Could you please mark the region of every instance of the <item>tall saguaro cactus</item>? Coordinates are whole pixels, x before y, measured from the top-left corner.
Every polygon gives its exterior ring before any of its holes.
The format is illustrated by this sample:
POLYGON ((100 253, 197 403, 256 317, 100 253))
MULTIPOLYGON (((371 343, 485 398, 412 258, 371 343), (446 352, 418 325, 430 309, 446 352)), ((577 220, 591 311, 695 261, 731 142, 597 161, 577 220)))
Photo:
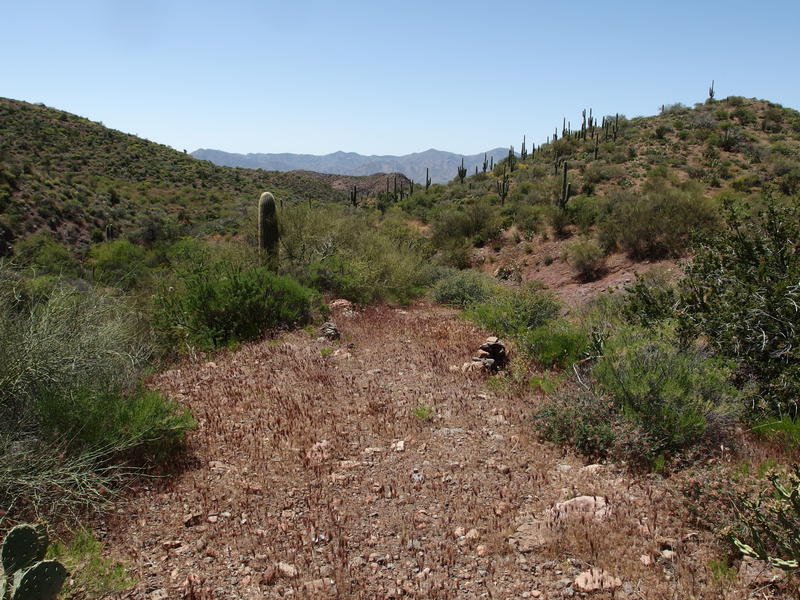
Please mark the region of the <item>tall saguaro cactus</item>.
POLYGON ((563 168, 562 187, 560 204, 561 210, 565 209, 570 195, 570 185, 567 179, 568 168, 568 164, 566 159, 563 164, 563 168))
POLYGON ((273 268, 277 265, 279 236, 278 220, 274 196, 270 192, 265 192, 260 195, 258 210, 259 248, 265 259, 268 266, 273 268))
POLYGON ((464 179, 465 178, 467 174, 467 170, 465 166, 464 165, 464 160, 462 156, 461 164, 459 168, 458 166, 458 177, 460 181, 460 183, 463 183, 464 179))

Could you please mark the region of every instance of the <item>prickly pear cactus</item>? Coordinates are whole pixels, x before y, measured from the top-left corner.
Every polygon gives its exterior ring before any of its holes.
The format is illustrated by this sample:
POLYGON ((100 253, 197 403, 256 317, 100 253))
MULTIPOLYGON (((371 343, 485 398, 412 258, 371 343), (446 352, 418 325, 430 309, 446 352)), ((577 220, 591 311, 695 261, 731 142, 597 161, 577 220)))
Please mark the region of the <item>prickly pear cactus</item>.
POLYGON ((12 528, 5 537, 2 548, 2 565, 7 578, 9 578, 17 572, 44 558, 49 542, 46 530, 43 524, 35 525, 23 524, 12 528))
POLYGON ((56 599, 67 576, 67 571, 57 560, 43 561, 49 542, 46 527, 42 524, 32 525, 24 524, 12 528, 5 537, 0 553, 5 576, 0 582, 0 600, 52 600, 56 599))
POLYGON ((66 570, 62 564, 54 560, 36 562, 34 565, 15 575, 10 600, 56 600, 59 593, 68 575, 66 570))

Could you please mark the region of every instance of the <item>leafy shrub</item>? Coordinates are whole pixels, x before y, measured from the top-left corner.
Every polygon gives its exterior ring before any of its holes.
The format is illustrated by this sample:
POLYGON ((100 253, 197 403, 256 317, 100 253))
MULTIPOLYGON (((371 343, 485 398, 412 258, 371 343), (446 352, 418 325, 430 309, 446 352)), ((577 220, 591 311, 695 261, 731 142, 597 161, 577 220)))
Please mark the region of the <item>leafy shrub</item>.
POLYGON ((676 316, 679 304, 679 293, 677 289, 670 281, 668 276, 664 271, 654 270, 638 276, 633 284, 625 288, 624 301, 621 308, 624 315, 631 321, 645 327, 650 327, 658 324, 665 320, 676 316))
POLYGON ((340 206, 309 207, 304 204, 280 208, 281 238, 281 271, 304 284, 323 292, 330 292, 357 302, 365 303, 381 299, 404 302, 421 293, 426 262, 432 253, 430 242, 412 229, 390 217, 379 225, 374 219, 340 206))
POLYGON ((601 392, 609 394, 618 405, 626 419, 635 426, 641 428, 650 439, 654 455, 676 451, 699 442, 708 429, 710 434, 721 435, 730 423, 737 392, 729 382, 731 371, 723 362, 706 357, 697 347, 680 348, 675 337, 669 330, 651 331, 628 327, 620 330, 605 341, 603 351, 592 371, 601 392))
POLYGON ((461 308, 465 308, 484 301, 492 295, 497 286, 492 280, 479 272, 466 270, 467 271, 455 271, 450 275, 439 280, 434 286, 432 291, 434 299, 441 304, 461 308))
POLYGON ((461 209, 452 208, 444 211, 432 222, 433 241, 436 247, 446 247, 455 240, 464 240, 475 246, 482 246, 499 234, 502 223, 498 211, 486 201, 482 200, 471 204, 461 209))
POLYGON ((607 247, 619 245, 633 257, 657 259, 672 256, 680 256, 688 247, 691 235, 696 232, 713 228, 717 222, 717 213, 713 202, 704 197, 702 186, 694 181, 674 186, 666 180, 658 178, 646 181, 641 193, 619 192, 612 196, 610 207, 611 213, 601 225, 601 237, 607 247))
POLYGON ((39 273, 75 278, 80 276, 80 263, 68 249, 57 242, 49 235, 45 233, 37 233, 17 243, 15 247, 15 258, 21 265, 29 268, 39 273))
POLYGON ((563 319, 536 328, 527 332, 518 340, 522 350, 534 358, 545 368, 557 367, 564 368, 571 365, 583 357, 589 347, 589 338, 579 327, 563 319))
POLYGON ((605 253, 599 243, 593 239, 589 238, 581 238, 573 241, 565 247, 562 257, 575 271, 579 279, 586 281, 590 281, 597 278, 603 271, 605 267, 605 253))
POLYGON ((750 211, 730 205, 727 210, 727 228, 715 235, 707 237, 701 244, 681 286, 681 297, 684 308, 681 323, 684 335, 704 335, 718 352, 737 361, 740 367, 741 382, 748 380, 754 384, 758 407, 778 415, 787 414, 797 419, 800 393, 800 289, 800 255, 797 251, 797 242, 800 238, 800 208, 797 203, 781 206, 767 198, 765 208, 750 211))
POLYGON ((54 285, 48 291, 29 295, 23 278, 0 264, 0 504, 17 510, 22 507, 54 513, 103 501, 98 491, 117 481, 124 468, 120 467, 120 456, 138 459, 157 450, 159 458, 178 443, 191 422, 186 412, 153 392, 139 391, 138 383, 152 353, 148 344, 141 338, 142 322, 125 301, 93 290, 81 291, 63 284, 54 285))
POLYGON ((136 246, 127 240, 118 240, 111 242, 101 243, 91 248, 89 255, 89 261, 95 281, 105 285, 113 286, 128 290, 134 287, 145 274, 147 265, 147 251, 143 248, 136 246))
POLYGON ((155 298, 155 326, 166 343, 173 347, 179 347, 184 343, 204 349, 218 348, 234 342, 256 339, 268 330, 305 324, 311 320, 317 297, 315 292, 303 286, 290 277, 276 275, 261 267, 251 267, 214 262, 195 266, 178 274, 174 285, 163 284, 155 298))
POLYGON ((122 394, 115 390, 94 390, 90 388, 79 388, 65 393, 60 393, 48 390, 39 396, 36 403, 42 431, 52 439, 65 439, 67 447, 75 451, 90 448, 126 448, 132 443, 144 452, 158 457, 178 445, 186 431, 195 425, 188 412, 178 409, 158 392, 138 389, 122 394))
MULTIPOLYGON (((537 425, 537 430, 541 438, 562 445, 569 445, 591 459, 603 459, 613 455, 615 446, 619 447, 625 435, 625 425, 615 404, 607 399, 588 391, 567 390, 549 398, 545 404, 534 414, 534 420, 537 425)), ((625 456, 614 456, 620 458, 625 456)))
POLYGON ((549 322, 557 316, 560 308, 558 301, 550 294, 531 285, 521 290, 500 290, 482 302, 473 306, 467 313, 468 317, 480 325, 499 335, 508 336, 514 338, 523 337, 529 332, 549 322))

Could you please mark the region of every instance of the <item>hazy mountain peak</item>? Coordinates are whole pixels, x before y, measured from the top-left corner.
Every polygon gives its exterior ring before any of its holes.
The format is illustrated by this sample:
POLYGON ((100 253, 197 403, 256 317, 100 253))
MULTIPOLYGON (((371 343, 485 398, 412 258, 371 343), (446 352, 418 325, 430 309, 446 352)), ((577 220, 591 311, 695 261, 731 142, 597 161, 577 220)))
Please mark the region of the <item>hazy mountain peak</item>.
MULTIPOLYGON (((199 149, 191 153, 195 158, 209 161, 218 165, 282 171, 301 170, 343 175, 371 175, 377 173, 401 173, 418 182, 424 182, 427 168, 433 183, 444 183, 454 178, 463 158, 465 166, 471 174, 476 166, 481 170, 485 154, 463 155, 430 148, 424 151, 400 156, 388 155, 363 155, 352 152, 337 151, 326 155, 319 155, 284 153, 254 153, 244 154, 230 153, 212 149, 199 149)), ((508 149, 496 148, 486 152, 487 157, 493 156, 496 161, 507 156, 508 149)))

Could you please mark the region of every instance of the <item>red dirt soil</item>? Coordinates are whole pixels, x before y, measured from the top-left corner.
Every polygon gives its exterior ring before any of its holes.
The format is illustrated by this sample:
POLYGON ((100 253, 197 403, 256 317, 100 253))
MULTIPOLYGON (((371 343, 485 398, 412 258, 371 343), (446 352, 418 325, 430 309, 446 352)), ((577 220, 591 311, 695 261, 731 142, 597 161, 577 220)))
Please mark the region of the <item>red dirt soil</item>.
POLYGON ((559 598, 579 594, 575 578, 594 567, 605 570, 616 589, 595 592, 595 598, 746 598, 748 590, 738 583, 721 587, 706 568, 716 549, 712 534, 693 528, 681 501, 660 478, 636 477, 610 465, 582 469, 582 462, 555 445, 538 442, 530 417, 539 399, 535 393, 487 383, 481 376, 467 376, 450 367, 467 361, 487 335, 444 308, 421 304, 402 310, 383 306, 350 315, 334 314, 343 340, 324 344, 302 330, 219 355, 211 362, 183 365, 158 377, 152 384, 191 409, 199 425, 189 436, 185 469, 132 492, 109 523, 108 547, 130 565, 139 582, 134 589, 117 597, 150 599, 317 598, 559 598), (508 543, 518 529, 557 503, 580 495, 600 495, 610 502, 611 514, 600 521, 584 516, 564 524, 553 537, 532 552, 508 543))

